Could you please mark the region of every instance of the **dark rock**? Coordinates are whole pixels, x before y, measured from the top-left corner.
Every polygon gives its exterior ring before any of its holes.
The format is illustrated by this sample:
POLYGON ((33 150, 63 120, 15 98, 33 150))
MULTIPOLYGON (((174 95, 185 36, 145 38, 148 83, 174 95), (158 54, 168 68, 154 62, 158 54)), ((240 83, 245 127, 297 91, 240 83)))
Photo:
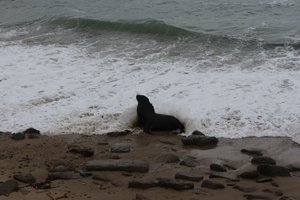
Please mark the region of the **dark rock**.
POLYGON ((49 173, 48 176, 48 180, 64 179, 66 180, 73 179, 79 179, 80 177, 79 175, 71 171, 67 172, 57 172, 49 173))
POLYGON ((292 171, 300 171, 300 163, 294 163, 292 164, 291 164, 287 167, 292 171))
POLYGON ((283 194, 283 192, 277 189, 265 189, 261 191, 263 191, 263 192, 272 194, 276 196, 282 196, 283 194))
POLYGON ((177 190, 189 190, 194 188, 194 184, 192 183, 187 183, 177 182, 173 180, 166 178, 158 178, 156 179, 157 183, 157 187, 158 186, 166 188, 169 188, 177 190))
POLYGON ((202 183, 201 187, 203 187, 211 189, 224 189, 225 187, 223 184, 215 182, 208 180, 204 180, 202 183))
POLYGON ((272 200, 272 198, 267 196, 252 194, 245 194, 244 197, 246 197, 247 200, 272 200))
POLYGON ((70 161, 66 160, 50 160, 45 163, 47 167, 47 170, 50 172, 57 172, 72 171, 76 168, 75 167, 70 161))
POLYGON ((107 142, 100 142, 102 141, 98 142, 97 141, 97 145, 109 145, 109 143, 107 142))
POLYGON ((287 168, 281 166, 269 165, 260 165, 257 167, 257 171, 261 174, 265 176, 272 176, 270 177, 277 176, 290 176, 290 170, 287 168))
POLYGON ((272 165, 276 165, 276 161, 273 159, 269 157, 259 156, 258 157, 254 157, 251 161, 252 164, 258 165, 263 164, 272 165))
POLYGON ((227 172, 212 172, 209 177, 212 178, 224 178, 229 180, 232 181, 236 182, 240 180, 239 179, 237 175, 235 174, 234 174, 227 172))
POLYGON ((248 193, 254 192, 258 190, 256 187, 252 186, 247 186, 238 184, 236 185, 232 188, 237 189, 243 192, 248 193))
POLYGON ((95 170, 96 171, 119 171, 138 172, 148 172, 149 170, 149 164, 143 161, 137 160, 128 160, 124 159, 114 160, 111 159, 107 160, 92 160, 87 162, 86 167, 87 170, 91 171, 95 170))
POLYGON ((204 136, 206 135, 201 132, 197 130, 196 130, 192 132, 192 135, 204 136))
POLYGON ((179 157, 177 155, 173 154, 165 154, 160 156, 159 156, 158 160, 164 163, 179 163, 180 161, 179 157))
POLYGON ((136 194, 136 196, 134 200, 150 200, 150 199, 141 194, 136 194))
POLYGON ((46 181, 33 184, 33 187, 36 189, 41 189, 42 190, 47 189, 51 189, 51 187, 52 189, 51 184, 49 180, 46 180, 46 181))
POLYGON ((259 183, 271 182, 272 180, 272 178, 268 177, 262 177, 258 179, 257 178, 256 182, 259 183))
POLYGON ((249 155, 256 156, 262 156, 263 154, 261 149, 254 148, 250 147, 251 148, 247 148, 241 149, 241 152, 249 155))
POLYGON ((11 139, 16 140, 22 140, 26 138, 24 133, 14 133, 11 135, 11 139))
POLYGON ((300 200, 300 198, 292 196, 283 196, 278 199, 279 200, 300 200))
POLYGON ((2 195, 6 196, 10 196, 8 195, 13 192, 18 191, 18 182, 15 180, 8 180, 2 183, 0 183, 0 196, 2 195))
POLYGON ((212 145, 216 145, 218 143, 218 139, 215 137, 210 137, 198 135, 190 135, 192 136, 184 137, 183 136, 182 141, 184 145, 196 145, 200 147, 202 147, 212 145))
POLYGON ((199 163, 196 159, 191 157, 188 157, 184 159, 180 162, 180 166, 181 165, 189 167, 195 167, 199 165, 199 163))
POLYGON ((95 174, 95 176, 94 174, 92 178, 95 180, 98 180, 106 182, 111 182, 111 178, 103 174, 95 174))
POLYGON ((185 173, 176 173, 175 175, 175 179, 180 179, 192 181, 198 182, 203 180, 203 176, 194 175, 185 173))
POLYGON ((258 172, 255 170, 251 170, 253 171, 247 171, 240 174, 239 177, 246 179, 256 179, 260 176, 258 172))
POLYGON ((227 171, 226 168, 218 164, 211 164, 210 167, 211 170, 221 172, 226 172, 227 171))
POLYGON ((128 188, 144 189, 153 188, 151 187, 156 187, 157 185, 157 183, 153 181, 149 182, 144 182, 134 181, 130 181, 128 185, 128 188))
POLYGON ((82 147, 75 145, 72 145, 68 146, 68 152, 70 153, 79 154, 85 157, 90 157, 94 155, 94 150, 90 148, 82 147))
POLYGON ((129 134, 132 132, 130 130, 126 130, 124 131, 119 131, 109 132, 105 134, 110 137, 115 137, 124 136, 129 134))
POLYGON ((124 146, 117 146, 111 147, 111 152, 114 153, 127 153, 131 151, 131 147, 128 145, 124 146))
POLYGON ((39 138, 41 136, 40 131, 33 128, 29 128, 27 129, 23 132, 26 136, 27 135, 28 138, 31 139, 39 138))
POLYGON ((74 170, 81 175, 79 176, 86 177, 92 176, 92 173, 91 172, 79 169, 74 170))
POLYGON ((30 184, 34 184, 36 182, 36 178, 31 174, 16 174, 15 176, 14 174, 14 179, 15 179, 21 182, 30 184))
POLYGON ((175 145, 175 143, 165 140, 159 140, 160 143, 171 145, 175 145))

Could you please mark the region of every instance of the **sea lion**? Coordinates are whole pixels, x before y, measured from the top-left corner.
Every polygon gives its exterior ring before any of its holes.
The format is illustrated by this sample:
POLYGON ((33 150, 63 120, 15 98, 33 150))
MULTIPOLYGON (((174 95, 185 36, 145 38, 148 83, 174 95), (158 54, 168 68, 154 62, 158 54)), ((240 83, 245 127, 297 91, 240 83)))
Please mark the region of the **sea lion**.
POLYGON ((155 113, 155 111, 153 105, 152 105, 147 97, 143 95, 136 95, 136 98, 138 102, 137 110, 138 120, 138 125, 142 128, 143 128, 144 132, 149 133, 152 131, 171 131, 180 130, 180 132, 184 132, 184 125, 176 118, 172 116, 168 115, 161 114, 155 113))

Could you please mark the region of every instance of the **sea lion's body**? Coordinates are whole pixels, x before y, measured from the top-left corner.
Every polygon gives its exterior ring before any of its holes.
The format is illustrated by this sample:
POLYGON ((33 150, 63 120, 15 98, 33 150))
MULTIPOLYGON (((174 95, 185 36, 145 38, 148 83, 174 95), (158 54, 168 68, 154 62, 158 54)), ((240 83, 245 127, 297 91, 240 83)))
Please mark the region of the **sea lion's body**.
POLYGON ((138 125, 143 128, 145 132, 149 133, 152 131, 169 131, 180 130, 180 132, 184 132, 184 125, 176 118, 172 116, 168 115, 161 114, 155 113, 155 111, 153 105, 152 105, 147 97, 142 95, 137 95, 136 98, 138 102, 137 110, 138 120, 138 125))

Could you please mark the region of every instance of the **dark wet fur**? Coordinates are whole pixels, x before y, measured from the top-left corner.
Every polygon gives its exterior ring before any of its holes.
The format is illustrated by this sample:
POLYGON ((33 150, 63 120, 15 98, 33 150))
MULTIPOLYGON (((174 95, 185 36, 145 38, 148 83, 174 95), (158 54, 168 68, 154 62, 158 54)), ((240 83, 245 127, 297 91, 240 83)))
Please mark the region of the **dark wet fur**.
POLYGON ((152 105, 147 97, 143 95, 137 95, 136 98, 138 102, 137 110, 138 120, 138 125, 143 128, 145 132, 149 133, 152 131, 169 131, 180 130, 180 132, 184 132, 184 126, 178 119, 174 117, 169 115, 159 114, 155 113, 155 111, 153 105, 152 105))

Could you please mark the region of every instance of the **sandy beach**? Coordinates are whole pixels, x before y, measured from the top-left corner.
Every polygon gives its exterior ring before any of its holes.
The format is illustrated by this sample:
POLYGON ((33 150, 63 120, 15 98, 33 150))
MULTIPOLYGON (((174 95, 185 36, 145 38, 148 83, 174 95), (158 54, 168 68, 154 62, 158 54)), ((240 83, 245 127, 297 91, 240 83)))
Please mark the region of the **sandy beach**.
POLYGON ((237 139, 218 138, 218 145, 206 145, 201 147, 194 145, 184 145, 182 141, 183 136, 166 133, 161 133, 150 135, 137 130, 121 136, 71 134, 51 136, 41 135, 30 136, 26 135, 25 139, 12 139, 9 133, 0 133, 0 193, 4 183, 8 180, 14 180, 19 185, 8 194, 0 196, 2 200, 21 199, 27 200, 47 199, 51 200, 66 199, 149 199, 155 200, 162 199, 278 199, 299 199, 300 174, 298 170, 299 164, 300 146, 287 138, 264 137, 260 138, 252 137, 237 139), (276 162, 276 166, 281 166, 289 170, 289 176, 274 175, 243 178, 243 173, 256 171, 258 164, 251 163, 254 157, 260 156, 271 158, 276 162), (87 168, 90 161, 107 162, 124 161, 133 160, 146 163, 147 169, 143 171, 137 168, 117 169, 91 170, 87 168), (206 187, 204 183, 208 181, 224 186, 219 189, 214 189, 210 186, 206 187), (259 151, 242 153, 241 149, 250 149, 259 151), (212 176, 220 173, 225 177, 212 176), (32 178, 24 179, 25 175, 32 178), (222 170, 226 172, 216 172, 222 170))

